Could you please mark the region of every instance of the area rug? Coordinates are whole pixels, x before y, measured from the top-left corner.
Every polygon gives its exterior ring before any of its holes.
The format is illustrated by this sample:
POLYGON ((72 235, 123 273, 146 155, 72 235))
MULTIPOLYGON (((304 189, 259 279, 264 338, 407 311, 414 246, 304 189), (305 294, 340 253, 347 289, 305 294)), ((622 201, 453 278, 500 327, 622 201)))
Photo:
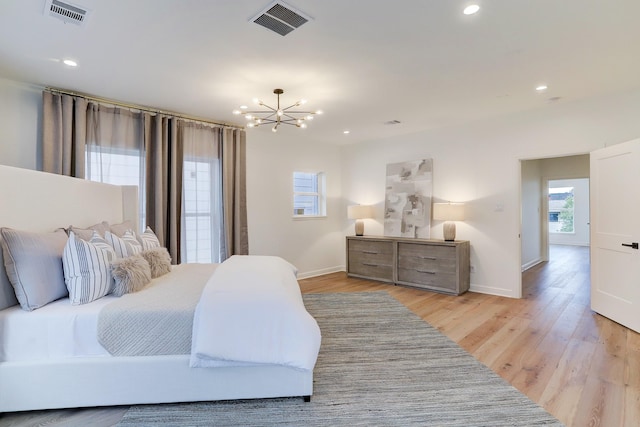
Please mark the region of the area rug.
POLYGON ((385 292, 309 294, 303 296, 308 311, 315 317, 322 331, 322 345, 314 373, 314 393, 310 402, 306 403, 300 398, 269 399, 132 406, 124 416, 120 426, 379 426, 492 426, 563 426, 560 422, 458 346, 385 292))

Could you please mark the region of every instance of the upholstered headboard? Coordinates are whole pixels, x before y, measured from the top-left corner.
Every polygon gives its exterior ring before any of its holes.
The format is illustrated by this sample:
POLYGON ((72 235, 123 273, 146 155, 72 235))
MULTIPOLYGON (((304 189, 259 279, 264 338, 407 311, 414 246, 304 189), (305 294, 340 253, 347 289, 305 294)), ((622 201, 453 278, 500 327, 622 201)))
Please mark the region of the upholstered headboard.
MULTIPOLYGON (((116 186, 42 172, 0 165, 0 227, 8 227, 23 231, 47 232, 72 225, 78 227, 86 227, 104 221, 114 224, 130 219, 134 224, 138 224, 137 186, 116 186)), ((0 262, 0 301, 12 296, 13 290, 6 275, 4 265, 0 262)))

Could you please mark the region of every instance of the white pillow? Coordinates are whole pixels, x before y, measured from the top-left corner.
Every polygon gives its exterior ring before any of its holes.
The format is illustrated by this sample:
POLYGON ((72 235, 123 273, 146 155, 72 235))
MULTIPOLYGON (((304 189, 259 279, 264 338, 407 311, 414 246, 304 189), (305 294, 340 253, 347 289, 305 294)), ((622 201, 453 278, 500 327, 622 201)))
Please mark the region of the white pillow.
POLYGON ((62 258, 65 281, 69 294, 69 298, 72 305, 85 304, 98 299, 108 294, 113 289, 113 281, 110 263, 116 259, 116 252, 95 230, 89 242, 76 237, 72 230, 63 252, 62 258))
POLYGON ((145 231, 141 234, 138 235, 138 239, 142 246, 142 250, 146 250, 154 248, 161 247, 161 245, 157 237, 151 228, 147 226, 145 231))
POLYGON ((127 230, 121 238, 109 231, 105 232, 105 239, 110 246, 114 249, 118 258, 125 258, 140 253, 142 250, 142 245, 138 241, 133 230, 127 230))

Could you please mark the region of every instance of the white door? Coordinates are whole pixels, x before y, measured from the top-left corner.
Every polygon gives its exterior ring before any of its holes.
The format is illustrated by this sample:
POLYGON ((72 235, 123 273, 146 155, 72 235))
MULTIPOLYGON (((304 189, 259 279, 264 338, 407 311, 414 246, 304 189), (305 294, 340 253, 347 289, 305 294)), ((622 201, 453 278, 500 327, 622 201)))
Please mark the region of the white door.
POLYGON ((598 313, 640 333, 640 251, 638 247, 640 240, 640 139, 593 151, 590 157, 591 191, 591 308, 598 313))

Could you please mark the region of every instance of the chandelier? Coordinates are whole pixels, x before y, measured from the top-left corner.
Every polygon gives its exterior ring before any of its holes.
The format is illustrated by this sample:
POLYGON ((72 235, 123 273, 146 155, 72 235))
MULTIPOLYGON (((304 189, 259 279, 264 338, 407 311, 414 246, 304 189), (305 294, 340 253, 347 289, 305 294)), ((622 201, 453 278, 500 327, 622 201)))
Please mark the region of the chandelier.
POLYGON ((306 122, 313 119, 316 114, 322 114, 322 111, 307 111, 295 110, 295 108, 307 103, 304 99, 286 107, 281 107, 280 102, 280 96, 284 93, 283 89, 274 89, 273 92, 277 97, 277 102, 276 107, 272 107, 257 99, 253 99, 254 103, 263 108, 262 110, 248 110, 247 106, 243 105, 237 110, 232 111, 237 115, 243 115, 247 121, 247 127, 256 127, 267 124, 273 124, 272 131, 277 133, 278 127, 282 124, 291 125, 300 128, 307 128, 306 122))

